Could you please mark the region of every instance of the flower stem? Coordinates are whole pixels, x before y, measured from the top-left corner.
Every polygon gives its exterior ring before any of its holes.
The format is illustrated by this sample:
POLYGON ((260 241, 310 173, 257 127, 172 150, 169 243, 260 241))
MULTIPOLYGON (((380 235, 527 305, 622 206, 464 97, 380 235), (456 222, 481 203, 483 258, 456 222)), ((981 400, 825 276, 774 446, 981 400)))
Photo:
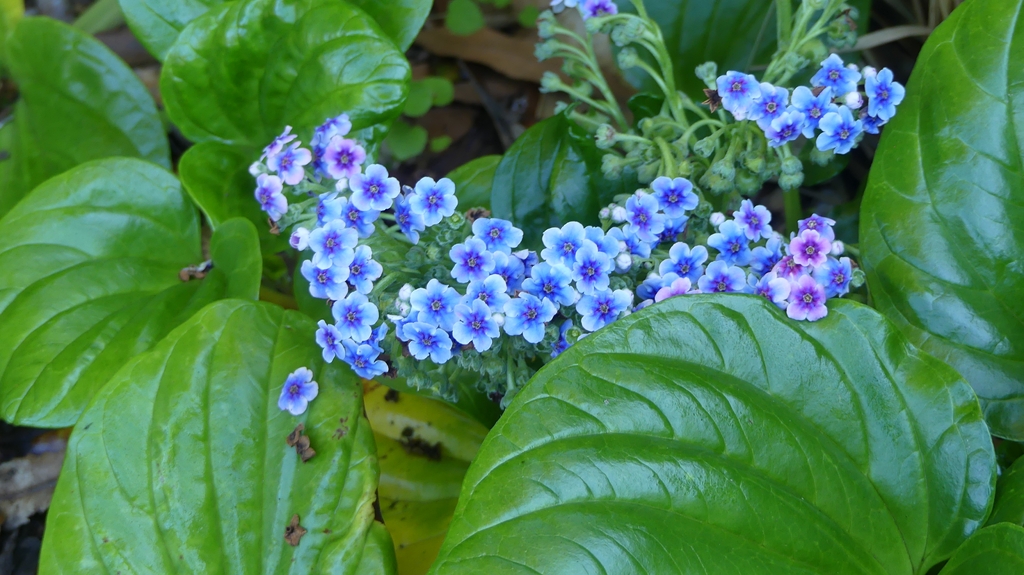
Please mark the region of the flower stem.
POLYGON ((799 226, 798 222, 802 217, 802 208, 799 187, 789 190, 784 191, 784 201, 786 224, 786 231, 795 233, 799 226))

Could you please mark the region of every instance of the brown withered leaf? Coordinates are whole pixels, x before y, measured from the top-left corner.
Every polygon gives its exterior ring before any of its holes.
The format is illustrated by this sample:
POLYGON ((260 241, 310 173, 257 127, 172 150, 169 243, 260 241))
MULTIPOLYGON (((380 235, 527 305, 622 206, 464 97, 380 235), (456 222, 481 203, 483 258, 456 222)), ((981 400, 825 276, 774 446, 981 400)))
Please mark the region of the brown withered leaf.
POLYGON ((294 547, 298 545, 301 539, 308 531, 299 524, 300 518, 298 514, 294 514, 288 527, 286 525, 284 538, 290 545, 294 547))
POLYGON ((294 447, 298 441, 298 440, 302 435, 303 430, 304 432, 304 424, 300 423, 295 428, 286 438, 286 442, 289 447, 294 447))
POLYGON ((702 103, 709 106, 710 112, 715 113, 722 103, 722 98, 716 90, 708 89, 704 89, 704 92, 708 99, 702 103))
POLYGON ((303 435, 298 438, 295 447, 296 451, 304 464, 306 462, 313 457, 316 453, 310 446, 310 441, 308 437, 303 435))

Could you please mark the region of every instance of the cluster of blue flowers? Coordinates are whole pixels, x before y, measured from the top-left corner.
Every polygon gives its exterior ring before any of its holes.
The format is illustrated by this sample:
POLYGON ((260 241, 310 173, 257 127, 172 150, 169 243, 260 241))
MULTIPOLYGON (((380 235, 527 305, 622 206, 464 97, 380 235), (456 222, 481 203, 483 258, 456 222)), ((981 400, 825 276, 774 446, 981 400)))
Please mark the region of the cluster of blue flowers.
POLYGON ((758 81, 754 76, 733 71, 717 78, 717 89, 723 105, 738 120, 753 120, 764 132, 771 147, 779 147, 800 137, 815 138, 818 150, 845 154, 851 151, 864 133, 876 134, 894 115, 905 94, 905 88, 894 80, 892 71, 885 67, 880 71, 867 67, 860 69, 854 64, 845 65, 838 55, 832 54, 821 63, 821 68, 811 79, 812 88, 801 86, 794 89, 791 96, 787 89, 758 81), (858 89, 863 78, 864 93, 858 89))
MULTIPOLYGON (((652 303, 684 294, 726 292, 760 294, 798 320, 813 320, 826 316, 825 300, 848 292, 852 271, 849 258, 836 259, 843 249, 834 239, 831 220, 815 216, 800 223, 800 231, 786 243, 772 228, 769 210, 746 199, 730 221, 716 213, 711 220, 717 231, 702 245, 691 246, 679 239, 696 236, 686 228, 701 200, 688 179, 663 177, 601 212, 602 226, 585 226, 575 221, 543 232, 541 252, 520 249, 524 231, 479 209, 460 214, 452 181, 423 178, 413 187, 402 187, 382 165, 366 163, 365 147, 346 137, 351 126, 343 114, 317 129, 309 151, 287 130, 271 144, 251 170, 257 176, 256 198, 272 220, 293 227, 291 246, 310 255, 299 268, 312 296, 329 302, 334 323, 320 321, 315 336, 327 363, 339 358, 365 379, 396 372, 417 387, 445 388, 430 384, 459 370, 473 371, 485 390, 508 398, 535 372, 537 363, 558 355, 582 337, 652 303), (388 256, 387 268, 374 258, 375 249, 388 256), (285 191, 301 199, 289 206, 285 191)), ((282 393, 281 409, 304 409, 311 374, 295 373, 282 393)))
POLYGON ((550 4, 553 12, 559 13, 566 8, 578 8, 584 19, 588 19, 600 16, 618 14, 618 8, 613 0, 585 0, 581 3, 577 0, 551 0, 550 4))

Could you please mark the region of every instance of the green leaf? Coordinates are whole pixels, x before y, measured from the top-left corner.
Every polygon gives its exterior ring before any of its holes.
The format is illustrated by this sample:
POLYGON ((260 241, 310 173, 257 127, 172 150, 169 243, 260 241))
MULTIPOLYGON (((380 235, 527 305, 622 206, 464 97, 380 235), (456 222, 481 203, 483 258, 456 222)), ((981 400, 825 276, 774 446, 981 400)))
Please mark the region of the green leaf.
POLYGON ((62 427, 74 424, 90 399, 126 361, 145 351, 207 303, 228 295, 257 299, 261 269, 254 229, 228 222, 212 237, 213 268, 202 281, 181 282, 180 269, 201 263, 199 219, 176 179, 167 171, 142 160, 119 158, 86 163, 42 184, 0 220, 0 316, 0 418, 23 426, 62 427))
POLYGON ((180 159, 178 168, 182 184, 192 199, 206 216, 212 228, 216 230, 224 222, 233 217, 244 217, 253 223, 258 231, 262 252, 266 254, 272 254, 288 249, 287 236, 271 234, 266 214, 259 207, 253 196, 255 188, 255 180, 248 170, 249 165, 259 157, 259 151, 253 148, 237 147, 214 142, 205 142, 190 147, 180 159))
POLYGON ((452 0, 448 5, 448 9, 445 20, 446 27, 454 34, 465 36, 470 35, 484 28, 485 24, 483 13, 473 0, 452 0))
POLYGON ((385 2, 378 0, 347 0, 352 4, 364 10, 373 17, 383 30, 397 45, 403 52, 408 50, 416 36, 419 32, 431 10, 432 0, 389 0, 385 2))
POLYGON ((998 480, 992 513, 988 520, 989 525, 1006 522, 1024 526, 1024 459, 1018 459, 998 480))
POLYGON ((864 573, 921 574, 950 555, 987 517, 995 480, 995 457, 981 411, 969 386, 949 367, 912 347, 886 319, 863 305, 841 300, 831 302, 828 317, 815 323, 794 322, 769 303, 753 296, 708 294, 674 298, 629 316, 579 342, 547 366, 520 392, 487 437, 467 475, 457 510, 433 573, 864 573))
POLYGON ((1017 575, 1024 572, 1024 530, 1020 526, 1003 523, 980 530, 961 547, 940 572, 940 575, 1017 575))
POLYGON ((491 155, 478 158, 463 165, 449 173, 447 177, 452 180, 456 188, 456 195, 459 200, 459 207, 463 210, 475 207, 490 209, 491 201, 491 192, 495 173, 502 159, 501 155, 491 155))
POLYGON ((386 145, 397 161, 404 161, 416 157, 424 151, 427 145, 428 135, 427 131, 423 126, 411 125, 399 119, 393 125, 385 140, 386 145))
POLYGON ((884 130, 862 203, 860 239, 864 266, 874 304, 922 348, 957 369, 977 392, 993 435, 1016 440, 1024 440, 1024 281, 1024 161, 1020 142, 1024 132, 1024 116, 1016 111, 1024 106, 1024 22, 1017 17, 1024 6, 1023 0, 980 0, 964 4, 932 34, 921 53, 898 114, 884 130))
POLYGON ((121 8, 129 26, 134 34, 153 56, 163 61, 183 29, 191 22, 215 6, 226 3, 226 0, 119 0, 121 8))
POLYGON ((525 232, 524 247, 539 247, 542 232, 552 226, 560 226, 569 221, 578 221, 586 225, 597 223, 600 208, 606 205, 625 187, 636 188, 635 176, 632 182, 606 180, 601 174, 601 159, 603 154, 585 132, 561 114, 537 123, 520 136, 505 154, 495 172, 491 196, 491 209, 495 217, 510 220, 525 232))
POLYGON ((312 337, 317 326, 303 315, 267 304, 228 300, 209 305, 147 353, 132 360, 97 395, 73 433, 52 504, 41 556, 41 573, 347 573, 383 573, 393 557, 381 543, 387 534, 370 534, 378 472, 372 433, 363 416, 360 383, 343 363, 325 364, 312 337), (276 406, 287 375, 300 367, 310 368, 320 391, 303 415, 295 417, 276 406), (285 438, 301 423, 316 455, 304 464, 285 438), (292 547, 282 537, 294 514, 308 532, 292 547))
POLYGON ((397 392, 382 385, 367 382, 364 386, 366 415, 375 434, 381 470, 379 492, 382 515, 394 540, 400 574, 405 575, 423 575, 434 561, 454 511, 463 477, 487 432, 487 428, 443 401, 397 392))
MULTIPOLYGON (((645 4, 649 17, 659 24, 674 67, 677 85, 695 99, 703 100, 702 91, 706 86, 694 73, 695 68, 708 61, 715 61, 723 73, 727 70, 746 70, 752 65, 767 64, 775 48, 776 25, 773 4, 764 0, 646 0, 645 4)), ((628 81, 644 91, 661 92, 650 76, 637 67, 623 72, 628 81)), ((636 13, 630 0, 616 0, 620 11, 636 13)))
POLYGON ((188 25, 166 57, 159 84, 169 116, 187 137, 196 142, 211 141, 261 148, 290 124, 303 140, 327 118, 345 112, 351 117, 354 131, 391 121, 400 113, 406 96, 410 74, 408 62, 373 20, 362 11, 338 0, 242 0, 217 6, 188 25))
POLYGON ((0 163, 0 216, 8 212, 24 195, 49 178, 87 161, 112 156, 140 157, 170 169, 168 141, 152 98, 131 69, 117 56, 96 39, 55 20, 47 18, 27 18, 19 22, 7 43, 9 70, 19 89, 19 97, 12 120, 0 130, 0 145, 10 156, 0 163))
POLYGON ((517 19, 520 25, 527 28, 536 28, 536 22, 540 14, 540 10, 535 6, 530 5, 524 7, 518 14, 517 19))

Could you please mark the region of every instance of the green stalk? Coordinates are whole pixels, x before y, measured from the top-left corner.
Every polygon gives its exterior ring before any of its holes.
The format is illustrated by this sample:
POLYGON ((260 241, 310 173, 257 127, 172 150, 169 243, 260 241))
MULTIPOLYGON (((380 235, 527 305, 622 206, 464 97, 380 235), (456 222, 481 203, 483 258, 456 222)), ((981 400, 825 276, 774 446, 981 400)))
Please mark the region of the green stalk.
POLYGON ((793 21, 792 4, 791 0, 776 0, 777 24, 779 47, 787 46, 791 38, 793 21))
POLYGON ((664 161, 662 162, 664 175, 670 178, 676 178, 676 161, 671 149, 667 142, 661 138, 656 138, 655 141, 659 147, 664 161))

